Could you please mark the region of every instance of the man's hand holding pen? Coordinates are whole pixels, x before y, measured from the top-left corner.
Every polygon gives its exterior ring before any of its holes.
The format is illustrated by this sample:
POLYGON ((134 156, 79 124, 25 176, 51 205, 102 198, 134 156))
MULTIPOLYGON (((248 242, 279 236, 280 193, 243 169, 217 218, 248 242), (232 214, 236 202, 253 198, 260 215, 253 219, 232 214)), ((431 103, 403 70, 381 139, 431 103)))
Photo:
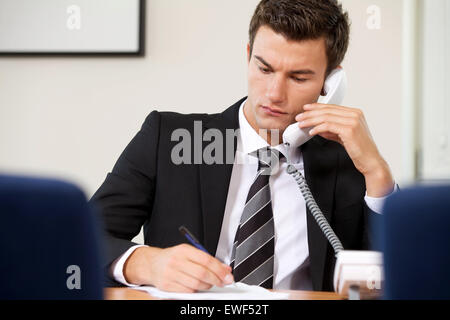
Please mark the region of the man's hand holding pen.
POLYGON ((152 285, 161 290, 173 292, 183 292, 190 293, 202 290, 207 290, 214 286, 222 286, 230 284, 234 282, 231 272, 231 267, 221 262, 213 256, 187 244, 182 244, 177 246, 165 249, 150 247, 141 247, 135 250, 127 260, 124 266, 124 276, 128 282, 138 285, 152 285))

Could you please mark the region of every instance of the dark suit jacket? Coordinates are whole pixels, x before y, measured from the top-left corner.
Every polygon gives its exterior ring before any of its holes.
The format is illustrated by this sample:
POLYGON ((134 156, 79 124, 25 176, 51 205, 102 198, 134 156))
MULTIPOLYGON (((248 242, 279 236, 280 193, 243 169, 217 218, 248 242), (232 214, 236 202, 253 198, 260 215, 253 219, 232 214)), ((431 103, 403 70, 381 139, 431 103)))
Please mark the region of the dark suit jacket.
MULTIPOLYGON (((145 121, 141 129, 126 148, 104 182, 91 200, 101 213, 106 230, 107 258, 106 268, 130 247, 134 245, 131 241, 140 231, 144 227, 145 244, 156 247, 165 248, 187 242, 177 229, 183 224, 195 234, 211 254, 215 255, 221 229, 233 164, 191 164, 175 165, 171 160, 171 149, 180 142, 171 140, 171 135, 174 130, 181 128, 187 129, 194 138, 194 121, 202 121, 203 131, 212 128, 218 129, 225 134, 225 129, 239 129, 238 113, 239 108, 245 97, 219 115, 198 114, 186 115, 164 112, 152 112, 145 121)), ((301 147, 304 159, 305 176, 316 201, 340 239, 345 249, 359 250, 368 248, 368 217, 372 214, 364 202, 365 188, 365 179, 356 169, 342 145, 316 137, 301 147)), ((333 291, 332 279, 335 261, 334 252, 307 209, 308 243, 309 247, 311 275, 314 291, 333 291)), ((204 147, 212 142, 204 142, 204 147)), ((292 197, 301 196, 300 192, 292 197)))

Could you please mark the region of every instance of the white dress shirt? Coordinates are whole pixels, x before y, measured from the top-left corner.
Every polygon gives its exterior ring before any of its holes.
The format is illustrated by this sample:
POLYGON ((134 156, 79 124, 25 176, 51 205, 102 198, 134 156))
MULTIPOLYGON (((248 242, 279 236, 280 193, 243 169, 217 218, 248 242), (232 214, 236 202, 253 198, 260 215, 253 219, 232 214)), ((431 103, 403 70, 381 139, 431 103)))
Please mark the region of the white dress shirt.
MULTIPOLYGON (((296 182, 286 171, 288 165, 286 159, 281 159, 279 166, 279 170, 271 176, 269 182, 270 186, 275 229, 274 280, 274 289, 285 290, 312 290, 312 284, 309 269, 309 255, 306 212, 306 204, 296 182)), ((239 111, 239 120, 240 132, 238 136, 236 154, 232 172, 219 241, 215 257, 226 264, 230 263, 234 239, 245 204, 248 192, 256 176, 258 165, 258 159, 248 154, 270 145, 251 127, 244 114, 243 109, 245 104, 244 100, 239 111)), ((125 280, 123 273, 123 265, 134 250, 142 245, 132 247, 114 262, 112 266, 112 272, 115 280, 125 285, 134 286, 125 280)), ((283 145, 273 147, 279 151, 304 175, 303 159, 300 148, 289 150, 283 145)), ((373 211, 380 214, 384 201, 388 197, 378 198, 368 197, 366 192, 365 200, 368 206, 373 211)))

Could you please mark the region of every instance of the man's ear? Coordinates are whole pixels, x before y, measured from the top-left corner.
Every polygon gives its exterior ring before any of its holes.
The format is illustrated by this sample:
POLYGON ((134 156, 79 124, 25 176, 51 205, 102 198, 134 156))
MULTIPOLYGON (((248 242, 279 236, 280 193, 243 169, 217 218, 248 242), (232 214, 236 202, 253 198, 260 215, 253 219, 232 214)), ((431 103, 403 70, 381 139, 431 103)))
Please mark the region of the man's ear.
MULTIPOLYGON (((322 96, 326 96, 327 94, 327 92, 325 90, 325 86, 323 86, 320 94, 322 96)), ((325 82, 327 80, 329 75, 330 75, 332 71, 328 72, 326 72, 325 78, 325 82)), ((340 65, 335 69, 343 69, 342 65, 340 65)))
POLYGON ((248 42, 247 47, 247 62, 249 65, 250 61, 250 57, 251 59, 250 54, 250 45, 248 42))

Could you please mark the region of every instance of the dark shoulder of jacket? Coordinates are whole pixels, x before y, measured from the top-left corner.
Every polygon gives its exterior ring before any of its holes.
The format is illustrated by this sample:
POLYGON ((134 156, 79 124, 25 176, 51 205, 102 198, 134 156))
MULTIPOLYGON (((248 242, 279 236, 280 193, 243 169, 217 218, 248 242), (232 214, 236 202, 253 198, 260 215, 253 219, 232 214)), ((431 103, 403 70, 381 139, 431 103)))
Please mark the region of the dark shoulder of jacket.
POLYGON ((188 114, 184 114, 175 112, 159 111, 152 111, 147 117, 142 127, 147 126, 154 127, 156 124, 160 131, 166 132, 175 130, 181 128, 190 130, 194 128, 194 123, 198 121, 202 125, 212 119, 220 116, 220 113, 214 114, 196 113, 188 114))
POLYGON ((338 152, 338 170, 337 185, 336 192, 341 194, 341 200, 346 199, 342 205, 349 205, 353 203, 364 199, 366 189, 364 176, 361 174, 355 166, 352 159, 351 159, 346 150, 340 143, 332 142, 334 148, 336 148, 336 152, 338 152))
POLYGON ((187 124, 192 123, 195 121, 206 121, 212 118, 216 117, 220 115, 220 113, 214 114, 199 113, 185 114, 174 112, 163 111, 153 110, 146 118, 145 123, 151 123, 155 121, 167 123, 180 124, 187 124))

